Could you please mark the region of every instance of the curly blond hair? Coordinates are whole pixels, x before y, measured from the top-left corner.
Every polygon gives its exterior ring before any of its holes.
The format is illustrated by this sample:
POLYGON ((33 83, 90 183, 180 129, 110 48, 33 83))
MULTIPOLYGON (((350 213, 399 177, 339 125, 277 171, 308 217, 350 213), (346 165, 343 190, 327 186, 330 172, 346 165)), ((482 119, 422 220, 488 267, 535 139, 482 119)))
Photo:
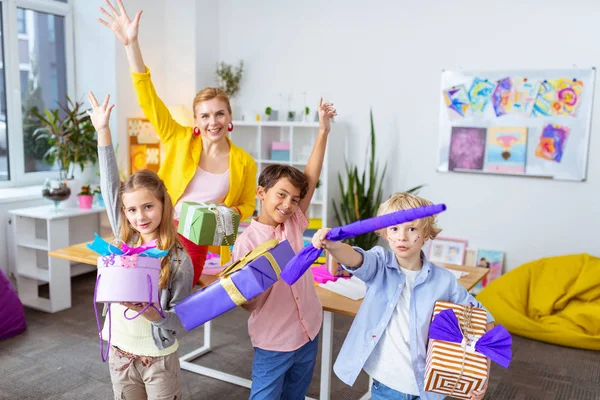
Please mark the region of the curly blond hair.
MULTIPOLYGON (((390 198, 379 206, 377 214, 378 216, 402 210, 406 210, 425 206, 432 205, 433 203, 423 198, 407 193, 394 193, 390 198)), ((434 239, 442 230, 437 225, 436 216, 431 216, 417 220, 419 227, 423 229, 425 240, 434 239)), ((385 237, 386 229, 381 229, 377 231, 377 235, 385 237)))

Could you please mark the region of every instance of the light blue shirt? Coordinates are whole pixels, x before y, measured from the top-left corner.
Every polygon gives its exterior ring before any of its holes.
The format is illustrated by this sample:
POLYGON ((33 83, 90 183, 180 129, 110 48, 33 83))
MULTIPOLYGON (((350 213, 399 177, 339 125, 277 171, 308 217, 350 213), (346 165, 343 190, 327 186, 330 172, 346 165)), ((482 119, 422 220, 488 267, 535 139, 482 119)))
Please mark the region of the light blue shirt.
MULTIPOLYGON (((352 386, 356 379, 388 325, 405 285, 405 276, 399 269, 399 265, 393 252, 377 246, 368 251, 354 248, 363 255, 363 264, 357 269, 345 268, 365 282, 367 290, 366 295, 343 344, 333 369, 337 376, 345 383, 352 386)), ((429 326, 432 318, 435 301, 439 300, 466 305, 473 303, 475 307, 484 308, 481 304, 462 287, 452 273, 427 261, 422 252, 423 267, 416 279, 409 305, 411 363, 422 400, 443 400, 446 395, 423 391, 429 326)), ((495 321, 488 311, 487 323, 495 321)))

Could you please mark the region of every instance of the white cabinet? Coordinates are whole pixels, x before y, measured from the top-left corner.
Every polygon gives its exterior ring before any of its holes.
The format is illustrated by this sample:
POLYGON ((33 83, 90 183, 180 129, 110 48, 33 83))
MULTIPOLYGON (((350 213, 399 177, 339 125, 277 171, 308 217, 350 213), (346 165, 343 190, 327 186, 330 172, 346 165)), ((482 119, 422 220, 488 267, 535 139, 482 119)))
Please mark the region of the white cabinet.
MULTIPOLYGON (((257 179, 261 172, 266 166, 274 164, 286 164, 297 168, 303 172, 313 148, 318 132, 319 123, 302 122, 268 121, 261 122, 245 121, 234 121, 235 130, 229 135, 235 144, 245 150, 255 159, 258 170, 257 179), (272 146, 274 142, 284 142, 289 143, 289 157, 285 159, 272 159, 272 146)), ((339 200, 338 171, 343 170, 345 155, 345 132, 341 124, 333 123, 329 136, 319 186, 314 195, 307 213, 311 223, 308 229, 317 229, 323 226, 336 226, 331 198, 339 200)), ((260 203, 257 198, 256 213, 260 211, 260 203)))
POLYGON ((93 239, 95 231, 105 235, 101 227, 105 225, 101 220, 107 215, 104 208, 81 209, 77 208, 63 208, 55 209, 53 205, 10 210, 13 234, 10 259, 14 261, 13 271, 16 278, 19 297, 24 305, 33 308, 48 312, 57 312, 71 307, 71 277, 94 270, 95 266, 80 264, 73 264, 69 261, 48 256, 48 252, 93 239), (39 295, 39 284, 48 283, 49 297, 44 297, 39 295))

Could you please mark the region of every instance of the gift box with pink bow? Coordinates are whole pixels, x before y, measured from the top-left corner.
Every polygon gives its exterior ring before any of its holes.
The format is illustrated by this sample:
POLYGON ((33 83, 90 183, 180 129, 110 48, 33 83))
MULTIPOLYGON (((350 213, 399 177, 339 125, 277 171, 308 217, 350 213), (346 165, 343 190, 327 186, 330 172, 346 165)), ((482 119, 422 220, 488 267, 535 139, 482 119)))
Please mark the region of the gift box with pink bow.
POLYGON ((100 340, 101 356, 103 361, 107 361, 110 344, 110 335, 109 337, 106 352, 103 351, 102 330, 96 306, 96 302, 108 303, 109 333, 111 314, 110 304, 123 302, 136 303, 145 303, 145 305, 139 312, 132 316, 127 314, 128 308, 124 312, 124 317, 129 320, 137 318, 150 307, 155 308, 163 316, 160 306, 159 289, 159 282, 161 266, 161 258, 168 254, 168 250, 160 250, 156 248, 156 239, 137 247, 131 247, 124 243, 119 248, 107 242, 96 234, 93 242, 86 245, 90 249, 99 254, 97 277, 94 294, 94 307, 98 329, 100 333, 100 340))

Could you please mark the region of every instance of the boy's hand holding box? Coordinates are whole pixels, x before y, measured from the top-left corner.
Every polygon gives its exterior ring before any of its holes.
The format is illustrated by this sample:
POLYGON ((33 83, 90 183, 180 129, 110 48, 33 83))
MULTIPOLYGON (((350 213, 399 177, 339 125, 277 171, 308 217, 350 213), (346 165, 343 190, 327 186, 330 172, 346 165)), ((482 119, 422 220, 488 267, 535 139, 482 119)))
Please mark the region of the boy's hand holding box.
POLYGON ((493 361, 507 368, 510 362, 512 340, 508 331, 500 325, 496 326, 486 333, 487 319, 487 311, 482 308, 478 308, 440 301, 436 301, 434 308, 433 319, 430 328, 429 344, 427 352, 424 390, 448 395, 463 399, 469 399, 472 390, 482 390, 488 377, 488 357, 493 361))
POLYGON ((262 293, 275 283, 279 278, 281 270, 295 254, 288 241, 279 242, 275 239, 265 242, 243 257, 226 268, 220 275, 220 279, 175 305, 175 311, 187 331, 195 328, 235 307, 244 303, 262 293))
POLYGON ((225 206, 207 203, 183 202, 182 205, 180 219, 178 227, 178 232, 189 240, 198 245, 215 246, 230 246, 234 244, 236 238, 240 220, 240 215, 232 209, 225 206))

